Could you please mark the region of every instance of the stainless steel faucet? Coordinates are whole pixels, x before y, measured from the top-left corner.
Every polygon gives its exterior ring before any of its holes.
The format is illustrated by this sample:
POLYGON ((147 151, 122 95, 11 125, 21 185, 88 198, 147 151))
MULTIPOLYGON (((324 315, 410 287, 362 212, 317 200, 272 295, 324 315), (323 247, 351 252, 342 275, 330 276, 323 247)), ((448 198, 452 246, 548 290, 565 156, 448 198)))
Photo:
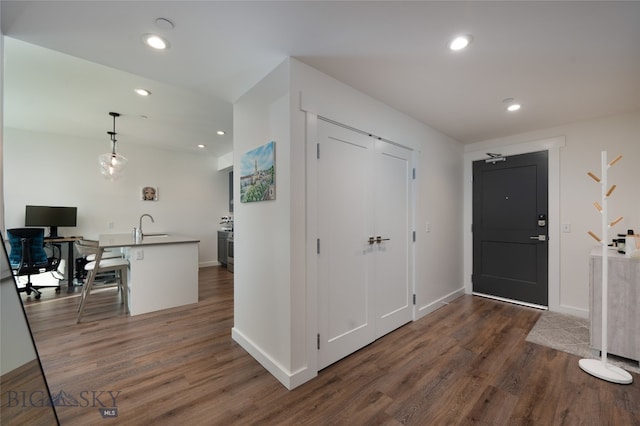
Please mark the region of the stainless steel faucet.
POLYGON ((155 222, 153 218, 150 214, 143 214, 140 216, 139 225, 139 231, 141 236, 143 236, 144 235, 142 231, 142 218, 146 216, 147 216, 151 219, 152 223, 156 223, 155 222))

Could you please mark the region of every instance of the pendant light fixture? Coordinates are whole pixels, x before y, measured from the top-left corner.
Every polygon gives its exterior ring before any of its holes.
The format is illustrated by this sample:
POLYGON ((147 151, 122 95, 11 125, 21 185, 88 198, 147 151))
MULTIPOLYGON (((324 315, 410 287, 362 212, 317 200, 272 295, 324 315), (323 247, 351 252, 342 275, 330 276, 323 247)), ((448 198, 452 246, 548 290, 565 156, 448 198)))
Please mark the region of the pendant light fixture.
POLYGON ((106 179, 113 180, 117 179, 121 174, 128 160, 123 156, 116 153, 116 132, 115 123, 116 117, 120 117, 120 114, 116 112, 109 112, 109 115, 113 117, 113 131, 108 131, 112 144, 112 152, 101 154, 98 159, 101 167, 101 172, 106 179))

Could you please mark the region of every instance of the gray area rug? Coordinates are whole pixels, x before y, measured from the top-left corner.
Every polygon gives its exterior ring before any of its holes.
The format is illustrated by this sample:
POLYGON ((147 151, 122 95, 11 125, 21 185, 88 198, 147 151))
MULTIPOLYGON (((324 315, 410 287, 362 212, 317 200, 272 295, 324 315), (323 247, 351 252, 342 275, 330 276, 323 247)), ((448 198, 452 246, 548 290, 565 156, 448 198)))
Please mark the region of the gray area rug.
MULTIPOLYGON (((569 353, 584 358, 589 358, 600 359, 599 351, 595 356, 589 346, 590 339, 589 332, 589 320, 580 318, 546 311, 540 317, 528 335, 526 341, 538 344, 569 353)), ((607 362, 620 367, 627 371, 640 374, 639 362, 622 358, 609 354, 607 358, 607 362)))

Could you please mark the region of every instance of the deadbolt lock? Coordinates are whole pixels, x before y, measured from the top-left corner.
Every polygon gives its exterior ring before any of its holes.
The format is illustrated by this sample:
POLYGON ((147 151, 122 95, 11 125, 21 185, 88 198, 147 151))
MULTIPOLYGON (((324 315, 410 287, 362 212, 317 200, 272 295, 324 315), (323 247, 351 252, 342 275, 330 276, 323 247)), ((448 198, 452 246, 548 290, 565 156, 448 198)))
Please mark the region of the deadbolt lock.
POLYGON ((539 227, 545 227, 547 224, 547 219, 545 214, 539 214, 537 219, 537 223, 539 227))

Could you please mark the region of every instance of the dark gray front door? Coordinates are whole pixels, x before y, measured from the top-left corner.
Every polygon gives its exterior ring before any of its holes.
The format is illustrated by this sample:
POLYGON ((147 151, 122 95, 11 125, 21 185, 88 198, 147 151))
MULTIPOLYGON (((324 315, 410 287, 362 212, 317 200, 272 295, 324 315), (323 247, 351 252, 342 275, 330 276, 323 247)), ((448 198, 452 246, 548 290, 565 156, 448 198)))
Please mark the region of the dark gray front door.
POLYGON ((544 151, 507 157, 505 161, 488 162, 482 160, 473 162, 473 292, 548 307, 548 153, 544 151))

